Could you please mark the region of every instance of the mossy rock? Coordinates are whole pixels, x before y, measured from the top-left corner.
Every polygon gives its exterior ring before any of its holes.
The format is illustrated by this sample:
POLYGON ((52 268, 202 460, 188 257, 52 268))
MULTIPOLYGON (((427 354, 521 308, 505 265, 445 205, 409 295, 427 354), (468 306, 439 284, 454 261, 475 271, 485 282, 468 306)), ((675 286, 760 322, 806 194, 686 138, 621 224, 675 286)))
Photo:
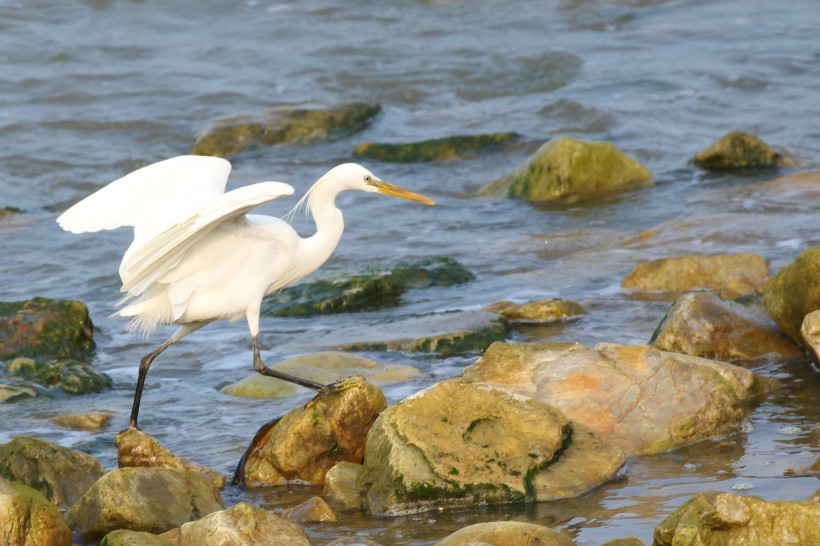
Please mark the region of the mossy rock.
POLYGON ((95 370, 89 365, 74 359, 56 360, 44 362, 26 358, 17 358, 6 363, 5 368, 6 373, 16 378, 21 378, 45 387, 61 390, 68 394, 76 395, 97 392, 111 388, 113 384, 112 380, 105 374, 95 370))
POLYGON ((377 143, 369 142, 358 145, 354 150, 354 156, 360 158, 374 159, 379 161, 404 163, 441 161, 463 159, 477 156, 479 153, 501 149, 521 138, 519 134, 512 132, 454 136, 409 143, 377 143))
POLYGON ((22 209, 15 207, 8 206, 0 208, 0 219, 1 219, 7 216, 21 214, 24 212, 22 209))
POLYGON ((51 392, 47 389, 31 382, 17 379, 5 379, 0 382, 0 403, 16 403, 25 401, 34 398, 42 397, 51 398, 51 392))
POLYGON ((197 139, 192 149, 192 154, 222 157, 228 157, 238 153, 250 145, 307 144, 317 141, 330 141, 354 134, 366 128, 375 116, 381 112, 381 105, 366 103, 349 103, 334 108, 324 109, 275 109, 258 118, 250 116, 235 116, 218 120, 211 129, 197 139))
POLYGON ((763 303, 769 314, 778 326, 788 335, 800 344, 804 343, 800 333, 801 326, 805 316, 814 311, 820 309, 820 246, 803 251, 795 261, 783 268, 769 280, 764 289, 763 303))
POLYGON ((732 131, 714 143, 708 148, 699 152, 692 160, 695 165, 706 170, 758 169, 796 166, 795 162, 785 154, 772 148, 755 135, 739 131, 732 131))
POLYGON ((14 302, 0 302, 0 360, 23 356, 47 359, 81 358, 94 348, 93 335, 93 327, 87 308, 82 302, 70 300, 54 300, 38 297, 31 300, 14 302))
POLYGON ((626 155, 613 145, 606 142, 589 142, 566 137, 562 137, 548 141, 511 175, 489 185, 481 190, 482 195, 491 195, 506 192, 509 197, 525 199, 532 202, 547 202, 561 199, 568 200, 577 200, 595 198, 651 183, 652 174, 636 160, 626 155))
POLYGON ((435 258, 412 263, 402 263, 388 271, 375 271, 366 275, 358 275, 338 280, 319 280, 290 287, 267 298, 263 306, 263 314, 267 316, 297 317, 369 310, 397 306, 402 295, 410 288, 424 288, 432 286, 445 286, 467 282, 475 277, 456 261, 450 258, 435 258))
POLYGON ((72 542, 71 532, 55 506, 50 503, 42 494, 27 486, 0 478, 0 538, 0 544, 26 546, 31 545, 70 546, 72 542))

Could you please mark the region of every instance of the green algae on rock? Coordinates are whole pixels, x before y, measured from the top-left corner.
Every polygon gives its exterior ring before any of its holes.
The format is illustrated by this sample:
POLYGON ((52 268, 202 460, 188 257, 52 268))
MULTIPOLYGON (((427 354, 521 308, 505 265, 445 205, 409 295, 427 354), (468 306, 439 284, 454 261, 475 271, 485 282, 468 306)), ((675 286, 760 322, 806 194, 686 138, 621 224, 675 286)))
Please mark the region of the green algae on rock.
POLYGON ((381 105, 356 102, 326 109, 290 108, 278 108, 258 117, 246 115, 224 118, 216 121, 212 127, 197 139, 192 149, 191 154, 224 157, 228 157, 236 154, 251 145, 306 144, 317 141, 330 141, 354 134, 366 128, 375 116, 381 112, 381 105))
POLYGON ((795 162, 788 156, 772 148, 755 135, 740 131, 733 131, 721 138, 706 149, 699 152, 691 161, 697 166, 707 170, 723 170, 753 168, 757 169, 795 166, 795 162))
POLYGON ((560 199, 577 200, 594 198, 645 185, 651 184, 652 174, 636 160, 626 155, 613 145, 606 142, 589 142, 566 137, 561 137, 549 141, 543 145, 522 165, 517 168, 511 175, 484 187, 480 192, 484 195, 506 194, 510 197, 526 199, 531 202, 546 202, 560 199))
POLYGON ((15 358, 5 364, 5 373, 14 378, 20 378, 51 389, 58 389, 68 394, 75 395, 93 393, 112 388, 113 382, 106 374, 96 371, 91 365, 72 359, 46 361, 48 362, 37 361, 30 358, 15 358))
POLYGON ((70 300, 54 300, 38 297, 31 300, 14 302, 0 302, 0 360, 23 356, 41 359, 81 358, 94 348, 93 335, 93 328, 87 308, 82 302, 70 300))
POLYGON ((768 281, 764 289, 763 303, 775 323, 790 337, 802 345, 800 329, 805 316, 814 311, 820 309, 820 246, 805 250, 791 263, 781 269, 768 281))
POLYGON ((52 504, 39 492, 23 484, 13 482, 0 477, 0 544, 18 546, 70 546, 72 542, 71 532, 56 507, 52 504))
POLYGON ((397 162, 401 163, 416 162, 427 162, 463 159, 477 156, 480 152, 493 151, 503 148, 520 139, 520 135, 513 132, 472 135, 460 135, 408 143, 379 143, 369 142, 358 145, 353 152, 354 157, 372 159, 385 162, 397 162))
POLYGON ((530 302, 518 305, 508 302, 501 302, 485 307, 485 311, 498 313, 512 323, 547 323, 571 319, 579 316, 585 312, 581 305, 573 301, 555 298, 530 302))

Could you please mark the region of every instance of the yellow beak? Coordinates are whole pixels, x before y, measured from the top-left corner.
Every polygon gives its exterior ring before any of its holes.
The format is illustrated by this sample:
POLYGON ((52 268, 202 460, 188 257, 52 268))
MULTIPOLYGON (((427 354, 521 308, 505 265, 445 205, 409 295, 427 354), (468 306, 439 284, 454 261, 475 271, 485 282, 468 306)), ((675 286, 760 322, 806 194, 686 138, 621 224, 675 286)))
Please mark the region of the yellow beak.
POLYGON ((435 205, 435 202, 427 197, 381 180, 377 180, 372 183, 381 193, 417 202, 428 205, 435 205))

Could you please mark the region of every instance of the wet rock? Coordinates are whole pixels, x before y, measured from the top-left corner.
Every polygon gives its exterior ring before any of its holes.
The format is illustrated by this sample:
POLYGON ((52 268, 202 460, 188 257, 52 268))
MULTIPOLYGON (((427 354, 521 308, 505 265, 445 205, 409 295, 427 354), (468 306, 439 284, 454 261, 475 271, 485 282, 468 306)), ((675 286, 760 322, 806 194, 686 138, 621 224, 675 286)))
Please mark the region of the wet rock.
POLYGON ((72 542, 71 531, 56 508, 42 494, 27 486, 0 478, 0 543, 9 546, 70 546, 72 542))
POLYGON ((764 168, 787 167, 796 166, 795 162, 787 155, 772 148, 755 135, 739 131, 732 131, 714 143, 708 148, 699 152, 693 159, 693 163, 699 167, 708 170, 721 170, 751 168, 764 168))
POLYGON ((343 337, 353 342, 332 342, 342 349, 352 351, 399 351, 437 353, 445 357, 473 353, 482 351, 493 342, 505 339, 508 331, 507 322, 498 315, 481 311, 469 312, 458 311, 401 319, 389 322, 380 322, 377 326, 353 327, 335 332, 331 339, 343 337))
POLYGON ((117 435, 115 441, 118 452, 118 464, 119 468, 138 467, 161 468, 175 468, 189 470, 201 473, 210 479, 216 488, 220 489, 225 485, 226 479, 225 475, 215 470, 201 466, 176 456, 171 452, 161 446, 157 440, 140 430, 128 429, 117 435))
POLYGON ((65 510, 76 501, 106 472, 97 460, 90 455, 33 437, 22 436, 0 446, 0 477, 32 487, 41 493, 60 510, 65 510))
POLYGON ((362 469, 362 465, 344 461, 342 461, 333 466, 326 474, 323 487, 322 496, 330 504, 340 510, 360 510, 362 501, 358 487, 358 479, 362 469))
POLYGON ((96 411, 98 412, 81 413, 56 416, 49 419, 49 421, 64 427, 76 430, 98 430, 106 427, 115 414, 108 412, 96 411))
POLYGON ((282 291, 271 295, 263 302, 263 314, 267 316, 287 316, 298 317, 379 309, 398 305, 401 297, 408 289, 461 284, 474 279, 474 275, 459 263, 451 258, 439 257, 411 263, 401 263, 389 270, 376 270, 364 275, 359 275, 337 280, 320 280, 304 283, 289 287, 282 291))
POLYGON ((87 307, 79 301, 63 300, 53 300, 39 297, 31 300, 14 302, 0 302, 0 361, 22 356, 44 359, 55 359, 78 358, 85 356, 94 346, 93 337, 93 326, 90 320, 87 307))
POLYGON ((224 157, 228 157, 236 154, 251 145, 306 144, 318 141, 332 141, 354 134, 366 128, 382 109, 379 105, 363 103, 350 103, 327 109, 295 109, 277 108, 257 117, 245 115, 229 117, 217 120, 211 128, 197 139, 192 149, 192 154, 224 157))
POLYGON ((559 411, 536 400, 513 395, 499 390, 448 380, 425 390, 384 411, 379 417, 368 435, 364 464, 359 480, 360 489, 366 490, 364 502, 368 512, 375 515, 396 515, 452 507, 476 506, 481 504, 560 499, 576 496, 610 479, 626 460, 623 453, 599 435, 569 422, 559 411))
POLYGON ((601 546, 645 546, 644 542, 636 537, 628 537, 626 538, 609 540, 601 544, 601 546))
POLYGON ((546 323, 560 321, 577 317, 584 313, 582 306, 574 301, 559 299, 546 299, 518 305, 508 302, 500 302, 487 307, 485 311, 498 313, 512 323, 546 323))
POLYGON ((350 537, 344 537, 333 540, 324 544, 324 546, 382 546, 381 544, 369 539, 354 536, 350 537))
POLYGON ((736 297, 760 291, 765 283, 768 272, 768 266, 764 257, 751 253, 727 254, 712 256, 686 256, 662 259, 645 262, 635 267, 623 280, 621 288, 648 291, 662 291, 675 292, 704 289, 720 292, 723 297, 736 297))
POLYGON ((765 286, 763 302, 769 314, 781 329, 798 343, 802 343, 800 329, 805 316, 816 310, 820 310, 820 246, 809 249, 801 253, 796 260, 783 268, 774 275, 765 286))
POLYGON ((809 350, 815 362, 820 363, 820 310, 811 312, 805 316, 801 328, 801 336, 806 346, 809 350))
POLYGON ((113 381, 106 374, 97 371, 91 366, 83 362, 71 359, 63 360, 39 361, 24 357, 20 357, 7 362, 4 367, 6 375, 16 379, 21 379, 32 382, 51 389, 60 390, 68 394, 75 395, 93 393, 112 388, 113 381))
POLYGON ((174 468, 121 468, 105 474, 66 513, 66 523, 86 541, 97 541, 110 532, 119 529, 160 533, 224 508, 219 491, 208 478, 199 472, 174 468))
MULTIPOLYGON (((348 353, 327 351, 293 357, 270 366, 272 369, 322 384, 328 385, 345 378, 359 374, 375 384, 382 385, 404 381, 417 376, 420 372, 416 367, 381 363, 348 353)), ((292 383, 255 373, 239 381, 221 388, 220 392, 228 395, 263 398, 283 397, 308 390, 292 383)))
POLYGON ((273 485, 295 480, 312 483, 323 483, 326 474, 337 462, 344 461, 358 463, 363 460, 365 435, 379 413, 386 407, 386 400, 378 387, 368 383, 362 377, 354 376, 343 381, 336 387, 321 393, 303 407, 297 408, 289 412, 261 438, 256 447, 247 457, 244 474, 245 480, 249 485, 273 485))
POLYGON ((282 517, 288 521, 309 523, 312 522, 335 522, 339 520, 332 508, 320 497, 313 497, 296 506, 284 510, 282 517))
POLYGON ((0 402, 7 403, 16 403, 38 397, 50 398, 51 394, 49 390, 40 386, 24 380, 4 379, 0 384, 0 402))
POLYGON ((497 195, 505 192, 510 197, 523 198, 532 202, 543 202, 561 199, 573 200, 593 198, 651 183, 652 174, 636 160, 626 155, 610 143, 602 142, 590 142, 563 137, 551 140, 545 144, 511 175, 487 186, 480 191, 484 195, 497 195))
POLYGON ((310 546, 307 536, 302 528, 272 513, 245 503, 240 503, 229 509, 215 512, 205 516, 198 520, 183 524, 177 529, 173 529, 160 536, 180 546, 198 546, 207 544, 209 546, 255 546, 261 544, 299 546, 310 546))
POLYGON ((737 431, 750 406, 772 387, 771 381, 741 367, 696 357, 661 351, 647 346, 630 346, 602 343, 591 349, 575 343, 512 344, 498 343, 492 345, 478 361, 465 369, 462 376, 464 381, 493 385, 511 392, 535 398, 560 410, 570 419, 603 434, 629 454, 661 452, 719 434, 737 431))
POLYGON ((655 529, 653 546, 671 546, 681 544, 695 544, 729 546, 745 546, 755 544, 820 544, 820 503, 808 501, 800 502, 768 502, 755 497, 734 495, 729 493, 705 492, 694 496, 669 516, 655 529))
POLYGON ((101 542, 99 546, 174 546, 178 544, 160 536, 150 533, 137 531, 123 530, 118 530, 108 533, 101 542))
POLYGON ((542 526, 525 522, 503 521, 474 524, 459 530, 440 541, 434 546, 465 546, 479 544, 489 544, 493 546, 574 546, 574 543, 570 537, 558 531, 542 526))
POLYGON ((369 142, 358 145, 354 150, 353 155, 359 158, 375 159, 379 161, 404 163, 413 162, 427 162, 463 159, 477 156, 480 152, 494 151, 506 147, 520 139, 520 135, 512 132, 487 134, 454 136, 409 143, 394 144, 369 142))
POLYGON ((649 343, 657 349, 724 361, 750 359, 775 352, 780 359, 800 356, 802 352, 796 344, 779 330, 760 304, 744 304, 723 300, 712 292, 700 291, 687 294, 677 299, 661 322, 649 343))
POLYGON ((0 209, 0 219, 5 218, 3 217, 14 215, 21 214, 25 212, 24 210, 16 207, 10 206, 6 206, 1 208, 0 209))

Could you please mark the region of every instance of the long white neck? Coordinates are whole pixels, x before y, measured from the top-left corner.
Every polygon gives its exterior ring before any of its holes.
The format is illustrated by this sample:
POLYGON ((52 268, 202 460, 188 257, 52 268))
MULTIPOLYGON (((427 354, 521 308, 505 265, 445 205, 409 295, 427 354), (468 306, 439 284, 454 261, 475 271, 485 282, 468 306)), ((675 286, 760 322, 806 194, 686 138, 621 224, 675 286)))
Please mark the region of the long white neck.
POLYGON ((323 183, 324 179, 320 179, 307 191, 307 205, 310 210, 316 225, 316 233, 312 236, 302 240, 299 246, 299 254, 302 259, 302 263, 309 267, 311 272, 321 266, 330 256, 340 240, 344 229, 344 221, 342 213, 335 205, 335 200, 338 194, 344 190, 323 183))

